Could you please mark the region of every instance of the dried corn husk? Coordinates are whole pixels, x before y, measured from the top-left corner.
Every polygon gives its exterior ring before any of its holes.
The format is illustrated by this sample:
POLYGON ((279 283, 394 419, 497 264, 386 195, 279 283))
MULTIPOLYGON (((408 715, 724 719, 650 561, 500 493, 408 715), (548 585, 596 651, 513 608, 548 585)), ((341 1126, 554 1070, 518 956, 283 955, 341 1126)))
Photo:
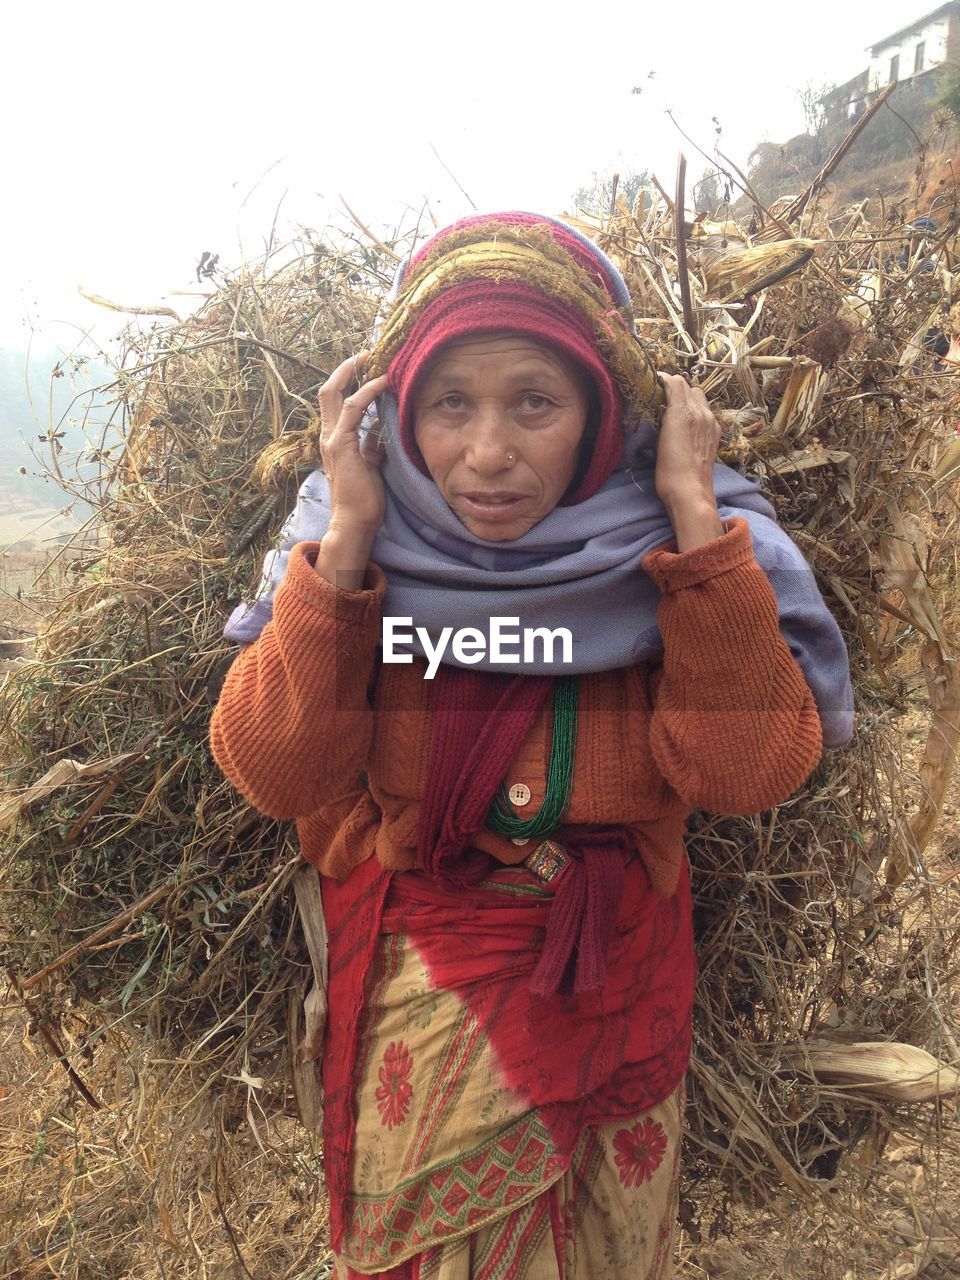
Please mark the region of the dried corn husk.
POLYGON ((0 830, 10 829, 30 806, 44 799, 60 788, 85 779, 92 779, 116 770, 135 754, 128 752, 110 758, 82 763, 73 759, 61 759, 33 784, 21 791, 0 796, 0 830))
POLYGON ((704 219, 694 222, 689 231, 691 248, 700 246, 736 249, 744 249, 750 246, 750 238, 739 224, 732 221, 717 222, 704 219))
POLYGON ((900 367, 905 370, 915 366, 923 361, 926 349, 924 345, 927 335, 938 327, 938 323, 942 322, 941 308, 938 304, 925 318, 906 343, 900 361, 900 367))
POLYGON ((901 592, 913 625, 941 647, 946 654, 949 648, 942 624, 930 595, 924 567, 926 559, 926 539, 916 517, 902 511, 897 503, 892 500, 886 504, 890 530, 884 533, 879 540, 879 557, 890 579, 901 592))
POLYGON ((797 357, 772 426, 772 432, 800 441, 813 424, 828 384, 828 379, 821 366, 807 357, 797 357))
POLYGON ((938 485, 958 476, 960 472, 960 439, 956 439, 948 445, 938 463, 933 476, 933 483, 938 485))
POLYGON ((738 431, 749 437, 757 435, 767 426, 769 420, 765 406, 759 405, 749 405, 738 409, 720 409, 716 415, 722 426, 732 431, 738 431))
POLYGON ((812 240, 796 239, 779 241, 731 251, 705 250, 701 255, 707 297, 719 301, 731 301, 754 294, 783 280, 803 267, 814 254, 817 242, 812 240))
POLYGON ((927 1051, 912 1045, 900 1043, 855 1042, 846 1044, 823 1041, 808 1044, 803 1055, 797 1055, 792 1064, 798 1071, 807 1072, 819 1081, 854 1086, 858 1092, 902 1102, 923 1102, 960 1093, 960 1071, 941 1062, 927 1051))

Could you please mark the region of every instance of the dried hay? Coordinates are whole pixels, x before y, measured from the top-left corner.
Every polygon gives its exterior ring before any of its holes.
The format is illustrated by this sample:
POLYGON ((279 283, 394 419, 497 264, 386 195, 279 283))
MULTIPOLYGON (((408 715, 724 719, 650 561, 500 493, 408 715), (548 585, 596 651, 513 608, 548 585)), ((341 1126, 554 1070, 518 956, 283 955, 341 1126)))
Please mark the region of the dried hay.
MULTIPOLYGON (((212 766, 205 744, 208 718, 231 653, 220 637, 225 611, 254 584, 260 561, 292 500, 297 474, 313 465, 312 405, 325 372, 365 342, 398 245, 357 244, 348 252, 313 240, 237 275, 185 322, 132 331, 114 388, 122 450, 105 453, 100 481, 85 490, 98 509, 69 593, 46 621, 35 653, 3 685, 7 924, 4 952, 13 990, 44 1050, 32 1050, 35 1070, 59 1072, 64 1093, 41 1114, 25 1080, 0 1105, 0 1215, 4 1265, 18 1275, 192 1275, 322 1275, 323 1208, 314 1139, 294 1121, 285 1038, 309 986, 309 960, 293 905, 298 854, 288 831, 252 812, 212 766)), ((924 348, 926 329, 960 297, 953 273, 890 262, 897 223, 868 225, 862 211, 836 223, 799 205, 750 235, 700 224, 678 242, 672 206, 657 204, 585 224, 622 267, 633 289, 640 335, 656 345, 664 370, 689 369, 707 390, 725 426, 724 457, 763 474, 780 516, 814 565, 850 644, 859 724, 852 750, 827 755, 806 788, 776 811, 745 820, 700 816, 691 840, 701 972, 691 1093, 687 1222, 726 1195, 762 1199, 783 1185, 810 1203, 832 1178, 845 1151, 875 1152, 891 1131, 928 1133, 947 1103, 904 1103, 912 1081, 953 1080, 960 1057, 952 1028, 957 901, 954 869, 925 859, 957 753, 960 682, 948 639, 960 614, 951 540, 959 524, 955 471, 944 466, 956 385, 924 348), (904 1069, 897 1049, 877 1068, 877 1042, 898 1042, 931 1055, 904 1069), (917 778, 904 725, 925 741, 917 778), (823 1044, 847 1045, 840 1078, 823 1044)), ((818 1214, 841 1211, 821 1195, 818 1214)))

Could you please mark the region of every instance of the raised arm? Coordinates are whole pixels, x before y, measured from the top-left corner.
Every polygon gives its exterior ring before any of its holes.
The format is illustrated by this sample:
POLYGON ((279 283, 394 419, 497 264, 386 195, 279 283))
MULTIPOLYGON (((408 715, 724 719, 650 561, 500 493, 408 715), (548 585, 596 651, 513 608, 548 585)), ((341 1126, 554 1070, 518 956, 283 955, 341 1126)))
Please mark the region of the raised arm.
POLYGON ((675 530, 675 543, 647 555, 643 566, 664 593, 657 613, 665 649, 651 730, 651 745, 661 771, 674 790, 692 806, 730 813, 756 813, 786 799, 811 772, 822 751, 822 724, 812 694, 780 631, 776 595, 754 557, 749 526, 744 519, 720 520, 712 480, 721 430, 703 392, 676 375, 662 375, 667 399, 659 436, 655 483, 675 530))
POLYGON ((749 527, 744 519, 726 520, 720 538, 681 553, 662 547, 645 558, 644 566, 663 592, 658 614, 664 649, 651 729, 651 746, 660 770, 673 789, 691 806, 726 813, 759 812, 787 799, 814 769, 822 750, 821 722, 812 694, 779 629, 777 602, 773 589, 754 558, 749 527))
POLYGON ((364 411, 386 385, 383 377, 365 383, 346 395, 366 356, 343 362, 324 385, 319 395, 321 424, 320 451, 329 491, 330 521, 320 542, 300 542, 291 551, 284 578, 275 595, 272 620, 231 666, 211 722, 211 748, 219 766, 245 796, 264 813, 275 818, 298 818, 319 809, 356 785, 367 759, 373 732, 373 714, 367 700, 377 655, 385 579, 368 558, 384 513, 384 492, 379 470, 382 453, 371 435, 361 444, 359 430, 364 411))

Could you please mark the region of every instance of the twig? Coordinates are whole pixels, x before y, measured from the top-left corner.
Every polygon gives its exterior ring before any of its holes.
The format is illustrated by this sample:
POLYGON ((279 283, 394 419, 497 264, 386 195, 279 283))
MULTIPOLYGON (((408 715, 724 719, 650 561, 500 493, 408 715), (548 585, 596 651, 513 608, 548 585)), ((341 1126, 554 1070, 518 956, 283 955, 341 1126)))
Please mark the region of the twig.
POLYGON ((215 1197, 219 1213, 225 1227, 230 1245, 239 1265, 249 1280, 255 1279, 247 1267, 236 1239, 235 1234, 226 1213, 221 1196, 219 1187, 221 1163, 219 1153, 216 1158, 216 1163, 212 1180, 215 1197))
MULTIPOLYGON (((218 962, 228 953, 236 938, 240 936, 248 922, 257 911, 260 903, 255 903, 221 945, 218 950, 209 960, 204 971, 194 985, 194 993, 199 996, 206 994, 214 979, 218 962)), ((266 897, 283 882, 285 877, 289 877, 293 870, 300 862, 302 858, 298 855, 279 866, 271 883, 265 887, 262 897, 266 897)))
POLYGON ((685 327, 695 349, 699 345, 698 331, 692 303, 687 257, 685 226, 685 194, 686 158, 681 152, 678 161, 674 213, 678 274, 685 327))
POLYGON ((329 377, 329 372, 318 367, 300 357, 294 355, 290 352, 274 346, 245 333, 237 336, 239 341, 249 343, 263 350, 297 365, 302 368, 314 373, 325 380, 329 377))
POLYGON ((208 878, 209 871, 186 882, 174 878, 148 893, 120 912, 111 920, 89 935, 82 941, 61 954, 43 968, 22 982, 22 991, 28 991, 39 985, 54 973, 72 964, 76 959, 144 913, 174 890, 208 878))
POLYGON ((664 189, 655 175, 651 174, 650 180, 663 199, 665 203, 668 214, 672 213, 674 209, 674 202, 664 189))
POLYGON ((620 177, 619 172, 614 172, 611 183, 611 193, 609 211, 608 216, 612 218, 616 211, 616 200, 620 177))
MULTIPOLYGON (((208 880, 216 874, 219 868, 212 864, 201 873, 183 880, 172 878, 125 908, 109 921, 35 973, 21 983, 24 993, 37 986, 54 973, 68 966, 81 956, 97 946, 171 893, 208 880)), ((224 835, 207 856, 210 863, 217 853, 241 835, 259 820, 256 814, 250 813, 229 832, 224 835)))
POLYGON ((198 705, 199 698, 187 706, 179 708, 167 716, 158 728, 150 731, 141 738, 124 758, 123 762, 101 786, 82 813, 72 825, 64 839, 63 847, 68 848, 74 844, 88 823, 114 792, 129 769, 142 758, 156 739, 182 720, 186 714, 198 705))
POLYGON ((391 249, 365 225, 351 207, 342 194, 339 197, 347 213, 359 229, 379 248, 397 263, 402 261, 401 256, 391 249))
POLYGON ((803 211, 811 198, 819 191, 850 148, 876 113, 887 101, 896 88, 896 81, 893 81, 858 120, 839 144, 804 192, 799 195, 783 214, 784 220, 789 223, 794 221, 803 211))
POLYGON ((82 287, 78 285, 78 292, 87 300, 106 309, 118 312, 141 315, 161 316, 171 318, 179 323, 182 319, 173 309, 159 304, 152 306, 131 305, 121 304, 89 292, 82 287))
POLYGON ((66 1053, 44 1021, 43 1016, 26 997, 24 988, 11 968, 7 966, 6 973, 17 995, 23 1004, 30 1018, 50 1052, 63 1066, 72 1082, 91 1108, 98 1111, 102 1109, 102 1105, 82 1079, 70 1062, 66 1053))
POLYGON ((435 146, 431 141, 431 149, 443 168, 468 202, 473 210, 477 212, 477 206, 451 170, 440 155, 435 146))

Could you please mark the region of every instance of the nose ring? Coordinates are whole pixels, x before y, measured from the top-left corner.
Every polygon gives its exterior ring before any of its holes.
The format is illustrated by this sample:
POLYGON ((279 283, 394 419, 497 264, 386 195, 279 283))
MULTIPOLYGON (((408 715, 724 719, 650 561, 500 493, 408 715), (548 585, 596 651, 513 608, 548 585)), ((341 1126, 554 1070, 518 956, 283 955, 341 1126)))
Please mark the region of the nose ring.
POLYGON ((506 456, 508 464, 513 464, 516 460, 515 454, 511 452, 507 452, 506 456))

